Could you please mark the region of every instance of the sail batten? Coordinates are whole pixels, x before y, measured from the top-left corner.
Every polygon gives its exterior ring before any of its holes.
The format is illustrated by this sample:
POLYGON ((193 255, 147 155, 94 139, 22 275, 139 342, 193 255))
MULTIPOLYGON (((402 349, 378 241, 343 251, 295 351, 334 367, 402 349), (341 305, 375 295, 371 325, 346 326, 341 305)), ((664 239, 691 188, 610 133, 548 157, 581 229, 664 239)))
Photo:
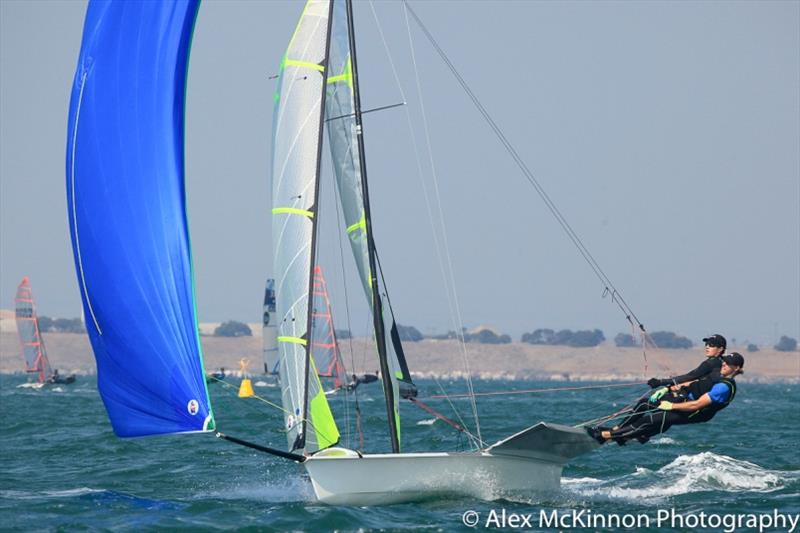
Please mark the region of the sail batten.
POLYGON ((213 430, 214 420, 206 386, 198 327, 184 185, 184 109, 189 49, 199 2, 192 0, 170 2, 91 1, 87 9, 83 39, 72 90, 67 139, 67 204, 75 265, 89 336, 97 362, 99 390, 115 432, 124 437, 213 430))

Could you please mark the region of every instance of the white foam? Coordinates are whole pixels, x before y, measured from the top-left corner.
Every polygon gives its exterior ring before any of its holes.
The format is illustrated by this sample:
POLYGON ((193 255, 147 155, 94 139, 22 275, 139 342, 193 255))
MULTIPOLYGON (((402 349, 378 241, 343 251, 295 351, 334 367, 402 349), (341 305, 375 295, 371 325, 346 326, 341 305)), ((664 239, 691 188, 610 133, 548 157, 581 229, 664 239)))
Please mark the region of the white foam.
POLYGON ((418 421, 415 425, 429 426, 433 425, 437 420, 436 418, 431 418, 433 419, 429 419, 418 421))
POLYGON ((79 488, 62 490, 58 491, 43 491, 43 494, 50 497, 72 497, 81 496, 86 494, 101 493, 107 491, 100 489, 94 489, 87 487, 81 487, 79 488))
POLYGON ((316 500, 311 485, 303 478, 295 477, 287 479, 281 483, 257 483, 238 484, 232 487, 226 487, 210 493, 198 495, 203 498, 209 497, 227 500, 243 499, 264 502, 311 502, 316 500))
POLYGON ((580 478, 562 478, 561 481, 562 486, 567 485, 577 485, 596 484, 604 482, 600 479, 589 477, 582 477, 580 478))
POLYGON ((17 388, 26 388, 41 389, 44 385, 44 383, 24 383, 17 385, 16 389, 17 388))
POLYGON ((28 500, 44 498, 52 498, 65 497, 67 498, 80 496, 86 494, 105 492, 104 490, 98 489, 93 489, 86 487, 79 487, 79 488, 54 491, 49 491, 35 492, 14 490, 0 491, 0 498, 15 500, 28 500))
POLYGON ((783 488, 787 480, 785 473, 768 470, 750 462, 739 460, 723 455, 717 455, 712 452, 705 452, 694 455, 681 455, 668 464, 654 472, 642 467, 637 467, 633 473, 599 483, 574 481, 564 484, 566 489, 584 496, 643 501, 654 503, 660 502, 670 497, 689 493, 711 491, 769 493, 783 488))
POLYGON ((678 444, 678 441, 675 440, 669 437, 665 437, 663 436, 658 438, 657 438, 650 441, 651 444, 678 444))

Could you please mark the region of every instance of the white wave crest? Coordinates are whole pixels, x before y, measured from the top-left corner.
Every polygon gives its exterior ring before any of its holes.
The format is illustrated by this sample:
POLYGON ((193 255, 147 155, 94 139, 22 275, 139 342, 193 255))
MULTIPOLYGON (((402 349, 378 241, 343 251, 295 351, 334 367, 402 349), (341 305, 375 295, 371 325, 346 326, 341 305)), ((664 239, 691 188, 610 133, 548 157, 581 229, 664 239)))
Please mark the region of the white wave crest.
POLYGON ((581 485, 596 484, 604 482, 600 479, 589 477, 582 477, 580 478, 562 478, 561 482, 562 486, 577 485, 581 485))
POLYGON ((662 436, 662 437, 657 438, 650 441, 651 444, 676 444, 679 442, 669 437, 662 436))
POLYGON ((24 388, 41 389, 44 385, 44 383, 24 383, 17 385, 16 389, 17 388, 24 388))
POLYGON ((436 418, 432 418, 432 419, 421 420, 416 423, 416 425, 426 426, 430 426, 434 424, 437 420, 436 418))
POLYGON ((712 491, 769 493, 785 487, 788 474, 765 469, 756 464, 709 452, 694 455, 681 455, 670 463, 655 471, 640 467, 633 473, 599 483, 574 481, 563 485, 565 489, 583 496, 645 501, 656 503, 671 497, 690 493, 712 491))
POLYGON ((34 500, 44 498, 59 498, 63 497, 68 498, 80 496, 87 494, 106 492, 101 489, 94 489, 86 487, 79 487, 79 488, 51 491, 46 491, 38 492, 14 490, 0 491, 0 498, 12 500, 34 500))

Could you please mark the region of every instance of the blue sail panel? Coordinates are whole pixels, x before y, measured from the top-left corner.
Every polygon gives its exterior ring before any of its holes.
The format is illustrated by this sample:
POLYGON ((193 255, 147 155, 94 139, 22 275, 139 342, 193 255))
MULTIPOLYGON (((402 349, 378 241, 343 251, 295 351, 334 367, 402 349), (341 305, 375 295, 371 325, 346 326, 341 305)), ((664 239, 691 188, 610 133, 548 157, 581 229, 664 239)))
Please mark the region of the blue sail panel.
POLYGON ((189 50, 199 2, 180 0, 166 2, 92 1, 87 8, 81 51, 72 88, 67 137, 66 182, 70 229, 79 287, 83 301, 86 325, 97 363, 98 387, 116 435, 124 437, 211 430, 215 425, 206 386, 196 315, 193 275, 184 190, 184 104, 189 50))

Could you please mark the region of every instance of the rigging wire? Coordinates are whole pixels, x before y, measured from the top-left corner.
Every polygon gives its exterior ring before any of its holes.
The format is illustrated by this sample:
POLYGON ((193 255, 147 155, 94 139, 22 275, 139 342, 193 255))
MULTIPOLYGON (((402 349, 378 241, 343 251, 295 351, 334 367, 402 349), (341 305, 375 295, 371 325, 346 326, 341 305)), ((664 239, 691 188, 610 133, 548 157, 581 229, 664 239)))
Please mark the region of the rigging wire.
MULTIPOLYGON (((350 333, 348 337, 348 342, 350 350, 350 361, 352 373, 355 373, 355 353, 353 343, 351 315, 350 314, 350 304, 344 259, 344 253, 342 245, 342 236, 345 232, 343 231, 340 192, 338 187, 333 187, 334 191, 334 203, 336 207, 337 231, 337 240, 338 244, 342 278, 347 326, 350 333)), ((352 391, 354 402, 354 408, 356 416, 356 432, 358 436, 360 445, 359 449, 364 449, 364 437, 361 424, 361 411, 356 387, 352 391)), ((350 439, 349 430, 349 421, 346 421, 348 444, 350 439)), ((335 329, 333 325, 335 337, 335 329)), ((345 379, 349 379, 348 375, 345 379)))
MULTIPOLYGON (((433 217, 430 198, 423 179, 424 172, 422 166, 419 148, 413 126, 409 109, 405 107, 409 131, 425 202, 427 214, 432 230, 432 234, 438 262, 445 288, 445 292, 451 317, 455 320, 454 329, 461 332, 461 345, 464 359, 469 390, 473 390, 470 371, 466 353, 466 344, 463 337, 463 331, 461 325, 460 312, 456 312, 458 302, 454 303, 451 294, 451 287, 455 293, 455 284, 450 282, 445 269, 436 224, 433 217), (458 314, 458 320, 454 319, 458 314)), ((392 55, 390 51, 379 19, 372 0, 370 0, 369 4, 397 86, 403 101, 407 101, 392 55)), ((480 442, 480 427, 476 404, 473 399, 472 406, 476 424, 476 432, 480 442)), ((465 425, 463 419, 455 406, 451 401, 450 405, 462 425, 465 425)), ((444 389, 438 379, 434 378, 438 387, 444 394, 444 389)), ((444 225, 442 221, 442 232, 446 236, 444 225)), ((445 242, 445 249, 449 255, 446 240, 445 242)), ((441 215, 441 204, 439 200, 439 209, 441 215)))
MULTIPOLYGON (((583 386, 550 388, 532 389, 513 391, 495 391, 479 393, 474 393, 473 396, 490 396, 513 395, 551 392, 574 391, 578 390, 601 389, 617 388, 639 386, 645 385, 641 382, 634 383, 612 384, 583 386)), ((467 397, 467 394, 452 394, 450 395, 432 395, 427 397, 430 399, 441 399, 446 397, 453 398, 467 397)))
POLYGON ((444 256, 447 262, 449 276, 447 279, 450 283, 456 314, 456 334, 460 337, 467 382, 469 392, 472 396, 471 405, 475 419, 478 438, 482 440, 477 405, 474 395, 474 390, 464 334, 463 321, 456 287, 454 270, 452 264, 442 206, 437 174, 433 154, 427 115, 425 108, 416 56, 405 2, 403 2, 406 26, 421 114, 433 185, 438 209, 439 219, 444 245, 444 256))
POLYGON ((631 324, 635 323, 642 332, 646 332, 645 327, 625 300, 552 200, 511 143, 475 94, 444 51, 411 6, 407 0, 403 0, 403 4, 430 43, 456 79, 475 107, 526 178, 540 196, 548 209, 562 228, 604 287, 604 294, 610 294, 612 300, 620 309, 631 324))
MULTIPOLYGON (((406 106, 406 118, 414 152, 416 164, 429 221, 440 272, 444 281, 445 293, 454 329, 459 337, 461 352, 465 370, 468 391, 474 391, 464 335, 463 330, 463 323, 455 283, 455 277, 450 257, 449 245, 447 239, 447 231, 444 221, 442 206, 436 174, 427 123, 427 117, 424 121, 428 152, 439 214, 439 227, 435 222, 429 194, 423 178, 422 160, 413 125, 410 112, 406 106), (449 269, 449 276, 445 266, 445 262, 442 256, 442 247, 449 269), (439 241, 438 228, 441 228, 443 245, 439 241)), ((372 1, 370 0, 370 5, 374 19, 398 88, 403 102, 407 100, 379 19, 372 1)), ((477 404, 473 398, 470 404, 475 422, 475 429, 479 442, 483 442, 481 435, 480 421, 477 404)), ((417 86, 420 102, 422 102, 422 95, 411 36, 409 31, 409 43, 417 82, 417 86)), ((463 425, 465 424, 455 406, 451 402, 451 407, 463 425)), ((441 391, 445 392, 442 384, 435 380, 441 391)), ((423 117, 425 117, 425 107, 421 105, 423 117)))

